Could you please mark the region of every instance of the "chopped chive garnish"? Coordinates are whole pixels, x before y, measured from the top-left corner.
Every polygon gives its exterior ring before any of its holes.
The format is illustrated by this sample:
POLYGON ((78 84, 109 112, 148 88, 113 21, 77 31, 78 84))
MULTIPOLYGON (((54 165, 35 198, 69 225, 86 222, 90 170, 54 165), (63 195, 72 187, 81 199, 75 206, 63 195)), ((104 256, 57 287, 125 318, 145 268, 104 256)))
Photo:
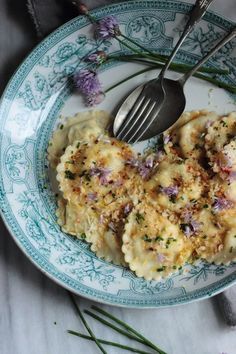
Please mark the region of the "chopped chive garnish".
POLYGON ((155 241, 163 241, 164 240, 161 236, 157 236, 155 239, 155 241))
POLYGON ((157 272, 160 272, 165 270, 166 268, 166 266, 162 266, 162 267, 157 268, 157 272))
POLYGON ((69 170, 65 170, 65 178, 72 180, 74 180, 76 176, 77 175, 69 170))
POLYGON ((135 218, 138 224, 142 223, 140 222, 144 220, 144 216, 138 212, 137 211, 135 218))
POLYGON ((146 242, 152 242, 152 239, 147 236, 149 235, 146 234, 143 236, 143 240, 146 242))

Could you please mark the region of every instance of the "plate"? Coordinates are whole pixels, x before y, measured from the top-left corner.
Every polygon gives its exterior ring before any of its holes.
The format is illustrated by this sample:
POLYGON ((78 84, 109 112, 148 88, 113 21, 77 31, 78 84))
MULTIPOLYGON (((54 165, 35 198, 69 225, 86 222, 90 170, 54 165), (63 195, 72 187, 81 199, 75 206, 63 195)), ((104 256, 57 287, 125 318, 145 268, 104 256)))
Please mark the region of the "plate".
MULTIPOLYGON (((2 97, 0 109, 0 154, 1 162, 0 203, 2 216, 13 238, 29 259, 45 274, 62 286, 79 295, 104 303, 129 307, 157 307, 174 305, 188 302, 210 296, 233 284, 236 279, 236 263, 229 266, 217 266, 206 263, 186 267, 177 274, 158 282, 137 278, 130 270, 110 264, 96 257, 90 250, 87 244, 61 232, 56 222, 55 211, 56 207, 55 198, 50 186, 46 150, 52 132, 57 126, 61 116, 68 116, 85 109, 82 99, 67 83, 70 75, 77 69, 85 65, 82 59, 86 54, 95 51, 98 47, 117 54, 128 51, 114 40, 101 43, 92 37, 91 26, 85 17, 79 17, 62 26, 38 45, 17 70, 7 87, 2 97)), ((186 20, 185 14, 189 12, 191 5, 181 2, 167 1, 131 1, 108 6, 93 11, 93 15, 98 18, 113 14, 117 16, 123 33, 152 49, 158 49, 160 53, 167 54, 176 42, 186 20)), ((193 64, 221 37, 232 27, 232 23, 209 11, 198 26, 188 37, 178 55, 177 60, 184 63, 193 64)), ((193 77, 186 85, 187 109, 207 108, 224 114, 235 109, 235 97, 218 88, 193 77)), ((139 64, 113 62, 104 66, 99 74, 105 90, 143 67, 139 64)), ((140 83, 154 76, 155 72, 149 72, 125 83, 109 92, 99 108, 112 111, 121 98, 140 83)), ((236 79, 235 63, 236 65, 235 46, 230 42, 210 61, 213 67, 229 67, 230 73, 224 80, 233 83, 236 79)), ((177 77, 179 74, 169 72, 170 77, 177 77)), ((147 141, 144 146, 149 146, 153 141, 147 141)))

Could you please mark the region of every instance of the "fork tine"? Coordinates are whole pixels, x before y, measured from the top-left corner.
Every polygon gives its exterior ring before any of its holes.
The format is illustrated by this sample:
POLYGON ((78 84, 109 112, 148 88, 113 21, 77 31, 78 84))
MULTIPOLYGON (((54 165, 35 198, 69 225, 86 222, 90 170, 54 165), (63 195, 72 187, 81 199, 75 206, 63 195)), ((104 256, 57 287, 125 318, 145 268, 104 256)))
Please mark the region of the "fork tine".
POLYGON ((141 139, 141 138, 146 132, 156 118, 162 107, 163 103, 160 105, 156 102, 154 102, 154 104, 152 107, 152 108, 145 117, 145 118, 142 123, 139 127, 129 139, 127 142, 130 143, 135 143, 141 139), (146 122, 148 123, 145 125, 143 130, 141 130, 141 129, 146 122), (147 122, 148 118, 150 120, 147 122))
POLYGON ((122 129, 122 131, 119 135, 118 138, 119 138, 123 140, 132 129, 140 118, 148 105, 150 100, 150 98, 146 97, 144 97, 139 107, 132 115, 132 119, 129 119, 129 122, 125 125, 125 129, 122 129))
POLYGON ((126 117, 125 120, 124 124, 122 124, 120 128, 119 128, 117 133, 116 136, 119 140, 120 136, 126 129, 128 125, 131 121, 132 120, 134 115, 138 109, 139 109, 145 98, 145 95, 143 95, 143 90, 142 90, 138 97, 131 108, 126 117))
POLYGON ((126 138, 126 140, 129 144, 140 130, 142 131, 142 129, 145 123, 152 112, 156 104, 156 102, 152 100, 151 100, 149 104, 146 108, 144 112, 141 120, 139 116, 139 120, 140 121, 136 122, 140 124, 136 124, 130 132, 128 136, 128 141, 126 138))

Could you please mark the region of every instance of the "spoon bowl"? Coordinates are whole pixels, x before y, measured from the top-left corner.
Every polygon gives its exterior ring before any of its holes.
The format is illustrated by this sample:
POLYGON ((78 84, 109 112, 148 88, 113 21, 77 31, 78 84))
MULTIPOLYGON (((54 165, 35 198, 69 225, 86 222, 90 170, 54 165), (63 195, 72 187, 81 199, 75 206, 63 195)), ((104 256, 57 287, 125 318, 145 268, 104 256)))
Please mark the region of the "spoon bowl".
MULTIPOLYGON (((165 97, 159 106, 160 108, 150 121, 144 124, 140 123, 145 126, 141 133, 138 134, 138 138, 133 134, 134 139, 129 139, 129 143, 133 143, 151 138, 160 134, 172 126, 179 118, 185 109, 186 101, 184 90, 184 86, 188 79, 211 57, 228 42, 236 36, 236 27, 233 27, 229 33, 206 55, 194 66, 179 79, 177 80, 168 79, 163 77, 162 80, 162 86, 165 96, 165 97)), ((143 88, 147 84, 144 84, 135 89, 126 99, 117 112, 113 125, 113 131, 115 137, 117 133, 122 125, 127 113, 133 105, 143 88)), ((152 94, 155 96, 155 89, 152 94)))

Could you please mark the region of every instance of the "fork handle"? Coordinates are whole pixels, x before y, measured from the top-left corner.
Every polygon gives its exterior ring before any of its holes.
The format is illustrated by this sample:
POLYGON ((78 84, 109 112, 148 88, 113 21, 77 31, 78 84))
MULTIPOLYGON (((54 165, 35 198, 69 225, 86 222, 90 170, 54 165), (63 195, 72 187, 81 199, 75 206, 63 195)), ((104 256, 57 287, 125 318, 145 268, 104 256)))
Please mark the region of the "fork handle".
POLYGON ((220 49, 227 43, 236 36, 236 27, 234 27, 216 46, 204 57, 189 71, 181 77, 178 81, 183 87, 184 85, 189 78, 208 60, 211 57, 220 49))
POLYGON ((161 71, 158 77, 159 78, 163 79, 165 74, 178 50, 186 38, 193 28, 200 20, 204 15, 210 5, 214 0, 196 0, 196 2, 191 11, 189 16, 189 20, 188 20, 183 32, 173 50, 165 65, 161 71))

